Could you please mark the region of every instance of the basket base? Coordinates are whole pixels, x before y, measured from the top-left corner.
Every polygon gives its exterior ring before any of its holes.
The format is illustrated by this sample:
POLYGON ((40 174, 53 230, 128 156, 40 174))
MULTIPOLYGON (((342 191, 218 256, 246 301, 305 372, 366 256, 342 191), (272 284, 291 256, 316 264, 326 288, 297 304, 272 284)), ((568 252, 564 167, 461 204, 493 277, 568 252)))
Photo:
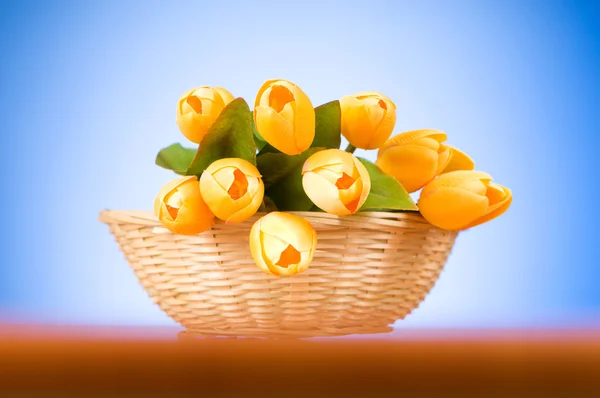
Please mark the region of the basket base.
POLYGON ((188 329, 180 332, 178 336, 179 340, 184 340, 202 338, 251 338, 274 339, 292 339, 322 337, 330 337, 354 335, 390 333, 393 329, 390 325, 376 328, 372 327, 366 328, 349 328, 325 330, 276 330, 254 329, 221 330, 209 329, 188 329))

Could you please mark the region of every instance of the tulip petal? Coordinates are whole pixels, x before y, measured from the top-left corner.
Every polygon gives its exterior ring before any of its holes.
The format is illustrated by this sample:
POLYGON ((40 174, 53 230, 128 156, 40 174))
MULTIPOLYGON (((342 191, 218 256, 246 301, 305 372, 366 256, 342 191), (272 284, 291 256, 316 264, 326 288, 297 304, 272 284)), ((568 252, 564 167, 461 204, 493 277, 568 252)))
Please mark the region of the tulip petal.
POLYGON ((294 136, 293 126, 273 109, 269 107, 258 106, 255 110, 255 116, 256 128, 264 139, 266 141, 274 147, 285 154, 292 155, 297 154, 297 148, 294 136))
POLYGON ((465 229, 474 227, 482 224, 496 218, 504 213, 510 206, 512 202, 512 193, 508 188, 504 188, 507 192, 506 198, 502 201, 498 203, 492 208, 488 209, 488 212, 483 216, 468 225, 465 229))
POLYGON ((298 266, 298 273, 303 272, 308 268, 313 259, 316 250, 317 242, 317 233, 313 228, 312 235, 312 245, 310 250, 301 252, 301 260, 298 266))
POLYGON ((212 125, 214 121, 209 117, 201 114, 193 113, 180 114, 178 113, 176 118, 176 122, 180 130, 184 135, 187 138, 191 141, 199 144, 212 125))
POLYGON ((270 96, 272 89, 272 87, 268 87, 261 95, 259 99, 259 97, 257 97, 258 105, 256 106, 270 107, 270 96))
POLYGON ((338 189, 339 198, 351 214, 355 213, 360 207, 359 203, 361 198, 361 194, 363 189, 363 184, 361 179, 359 178, 347 189, 338 189))
POLYGON ((420 130, 409 131, 401 133, 389 139, 384 143, 379 152, 380 154, 390 147, 405 145, 411 143, 412 141, 427 137, 434 139, 439 142, 443 142, 446 141, 447 137, 445 133, 441 131, 432 129, 418 129, 420 130))
POLYGON ((261 228, 262 219, 255 222, 251 229, 249 237, 249 241, 250 251, 253 258, 257 266, 264 272, 270 275, 274 275, 269 266, 265 260, 266 257, 263 251, 263 245, 260 226, 261 228))
POLYGON ((410 144, 415 145, 426 147, 433 150, 437 152, 439 152, 440 147, 442 144, 437 140, 433 138, 429 137, 422 137, 424 138, 419 138, 414 140, 410 142, 410 144))
POLYGON ((162 204, 166 195, 170 193, 179 186, 185 183, 190 180, 197 180, 197 176, 185 176, 174 179, 170 181, 162 187, 155 199, 154 204, 154 212, 157 217, 159 216, 159 211, 162 204))
POLYGON ((487 187, 486 195, 490 202, 490 206, 494 205, 505 200, 510 194, 510 190, 496 183, 490 182, 487 187))
POLYGON ((448 164, 441 173, 446 173, 459 170, 473 170, 475 166, 474 162, 467 154, 460 150, 454 147, 449 146, 451 153, 450 160, 448 164))
POLYGON ((210 173, 214 179, 217 184, 221 187, 223 191, 227 192, 235 180, 235 172, 236 168, 227 166, 228 167, 223 167, 217 170, 210 173))
POLYGON ((157 217, 162 222, 164 223, 166 221, 171 222, 175 221, 175 220, 165 203, 160 203, 158 210, 157 217))
POLYGON ((470 180, 465 180, 453 186, 456 188, 471 192, 481 196, 486 196, 487 186, 485 182, 479 179, 474 179, 470 180))
POLYGON ((428 222, 440 228, 448 230, 460 230, 481 217, 487 212, 488 206, 488 199, 484 196, 479 195, 465 190, 452 187, 445 187, 437 190, 429 195, 420 198, 418 204, 421 213, 428 222))
POLYGON ((331 214, 340 215, 347 215, 351 213, 342 202, 339 196, 337 187, 320 175, 314 172, 308 172, 303 175, 302 183, 305 192, 314 204, 323 210, 331 214))
POLYGON ((294 124, 294 116, 295 112, 294 108, 295 104, 292 100, 292 102, 287 103, 279 113, 280 116, 282 117, 292 125, 294 124))
POLYGON ((384 172, 396 178, 404 187, 410 193, 415 192, 427 184, 436 176, 438 167, 438 153, 426 147, 413 145, 393 146, 381 153, 375 164, 380 167, 384 172))
POLYGON ((273 212, 263 217, 254 224, 250 232, 249 241, 252 256, 260 269, 269 274, 277 276, 291 276, 308 268, 315 251, 317 240, 316 232, 307 220, 289 213, 273 212), (304 246, 304 250, 300 250, 300 246, 304 246))
POLYGON ((226 221, 228 223, 236 223, 244 221, 253 216, 258 210, 263 201, 264 197, 264 187, 262 181, 258 179, 259 187, 252 191, 248 191, 247 195, 249 195, 249 192, 255 192, 253 196, 251 196, 251 201, 249 204, 230 216, 226 221))
POLYGON ((211 100, 207 99, 201 99, 201 111, 200 113, 212 121, 211 126, 218 117, 222 111, 224 107, 222 100, 216 101, 211 100))
POLYGON ((372 137, 369 147, 365 149, 376 149, 381 147, 386 141, 390 136, 395 126, 396 122, 396 114, 394 109, 389 109, 384 112, 383 117, 380 122, 377 126, 375 132, 372 137))
POLYGON ((441 174, 443 171, 447 166, 450 161, 451 157, 451 151, 449 147, 443 144, 440 144, 440 147, 438 151, 438 164, 436 174, 437 175, 441 174))
POLYGON ((353 155, 353 161, 362 182, 362 190, 361 195, 359 199, 357 209, 360 209, 366 200, 370 192, 371 188, 371 179, 369 174, 365 166, 353 155))
POLYGON ((261 105, 268 107, 268 99, 270 92, 269 88, 270 89, 273 84, 274 83, 280 80, 281 79, 271 79, 273 80, 268 80, 264 82, 257 93, 255 100, 254 106, 255 108, 261 105), (267 90, 269 90, 269 93, 266 93, 267 90), (265 101, 266 99, 266 102, 262 102, 265 101))
POLYGON ((327 149, 325 150, 319 151, 310 156, 305 162, 303 166, 303 173, 310 171, 315 171, 319 168, 326 168, 339 174, 344 173, 352 175, 354 170, 354 166, 352 161, 353 155, 348 152, 338 149, 327 149))
POLYGON ((387 96, 381 93, 376 92, 364 91, 366 92, 361 92, 354 95, 353 97, 358 98, 370 98, 383 99, 386 103, 387 104, 389 110, 390 105, 392 107, 394 111, 396 110, 396 106, 394 102, 387 96))
POLYGON ((278 262, 280 258, 283 251, 287 248, 290 243, 285 241, 277 236, 271 234, 264 231, 264 221, 261 227, 261 240, 263 248, 263 252, 265 256, 265 260, 270 268, 278 262))
POLYGON ((214 89, 208 86, 202 86, 195 89, 194 89, 191 95, 196 97, 200 99, 206 99, 211 101, 215 101, 219 103, 224 106, 223 102, 221 98, 216 92, 214 89))
POLYGON ((293 104, 294 110, 294 130, 295 142, 299 152, 300 153, 309 148, 313 142, 315 135, 315 128, 316 118, 314 108, 309 98, 298 86, 294 86, 293 90, 292 90, 295 100, 293 104))
POLYGON ((297 272, 299 273, 305 271, 309 266, 311 262, 314 255, 314 251, 312 250, 308 250, 310 251, 305 251, 300 253, 301 257, 300 261, 297 266, 297 272))
POLYGON ((155 211, 158 218, 166 228, 173 232, 178 234, 191 235, 197 234, 209 228, 214 223, 214 216, 202 198, 199 189, 195 176, 175 180, 163 187, 155 202, 155 211))
POLYGON ((459 186, 467 181, 480 180, 487 184, 493 179, 488 173, 476 171, 459 170, 448 173, 444 173, 426 185, 421 193, 421 198, 430 194, 438 189, 446 187, 452 187, 459 186))
MULTIPOLYGON (((371 124, 371 128, 370 131, 375 132, 383 120, 387 111, 380 106, 380 100, 374 98, 370 101, 364 101, 365 109, 369 116, 369 120, 371 124)), ((382 141, 384 141, 388 138, 387 138, 382 141)))
POLYGON ((182 101, 181 101, 180 105, 181 113, 184 114, 192 113, 193 114, 202 114, 203 112, 202 100, 197 97, 193 96, 189 96, 182 101))
MULTIPOLYGON (((269 94, 269 106, 277 112, 281 113, 286 106, 294 101, 294 96, 291 90, 279 84, 275 84, 268 90, 269 94)), ((291 122, 290 118, 287 120, 291 122)))
POLYGON ((207 169, 212 173, 213 173, 221 169, 221 168, 232 167, 240 169, 243 173, 249 176, 261 177, 261 175, 257 168, 252 164, 244 159, 238 158, 223 158, 213 162, 207 169))
POLYGON ((222 101, 225 106, 234 100, 235 98, 229 91, 221 87, 216 86, 212 88, 218 93, 218 94, 221 98, 222 101))
POLYGON ((243 174, 246 176, 247 182, 247 192, 254 196, 254 194, 258 192, 262 184, 262 179, 258 177, 250 176, 243 174))
POLYGON ((199 203, 198 198, 201 196, 197 195, 194 200, 195 204, 189 203, 189 197, 188 200, 188 204, 179 208, 177 217, 174 221, 178 224, 188 226, 187 231, 179 231, 179 233, 186 233, 195 234, 204 231, 213 224, 213 217, 204 217, 205 214, 210 214, 210 212, 204 211, 200 213, 197 208, 201 207, 206 208, 206 205, 199 203))
POLYGON ((234 201, 212 175, 206 171, 201 175, 200 182, 200 187, 202 196, 210 209, 218 218, 225 221, 229 219, 231 215, 237 212, 242 208, 246 206, 251 202, 251 198, 249 195, 245 195, 236 201, 234 201))
POLYGON ((336 171, 329 168, 319 168, 315 170, 312 172, 317 173, 317 174, 325 179, 331 184, 337 187, 337 185, 336 185, 341 178, 345 175, 348 175, 345 173, 336 171))
POLYGON ((223 158, 212 163, 202 174, 200 180, 200 189, 203 197, 213 213, 219 218, 227 222, 240 222, 255 214, 262 201, 264 194, 264 186, 259 173, 255 166, 242 159, 234 158, 223 158), (234 183, 236 188, 232 190, 234 183))
POLYGON ((313 227, 308 221, 301 217, 289 213, 279 212, 272 212, 263 217, 262 221, 261 230, 267 234, 276 237, 284 242, 293 246, 300 252, 310 250, 312 246, 312 235, 313 227))
POLYGON ((277 265, 273 265, 277 270, 281 276, 292 276, 298 273, 298 264, 293 264, 295 265, 291 265, 288 267, 282 267, 277 265))
POLYGON ((340 173, 337 171, 333 171, 336 169, 330 166, 335 166, 343 163, 343 161, 339 159, 331 159, 327 156, 320 156, 316 158, 314 157, 321 152, 326 152, 326 150, 322 151, 319 151, 312 155, 307 159, 303 165, 302 172, 303 174, 307 172, 314 171, 317 169, 332 169, 331 172, 340 173), (323 164, 321 161, 327 162, 323 164))
POLYGON ((341 131, 345 138, 354 146, 360 148, 367 148, 375 132, 371 122, 371 118, 369 113, 363 103, 351 97, 344 97, 343 111, 341 115, 341 131))

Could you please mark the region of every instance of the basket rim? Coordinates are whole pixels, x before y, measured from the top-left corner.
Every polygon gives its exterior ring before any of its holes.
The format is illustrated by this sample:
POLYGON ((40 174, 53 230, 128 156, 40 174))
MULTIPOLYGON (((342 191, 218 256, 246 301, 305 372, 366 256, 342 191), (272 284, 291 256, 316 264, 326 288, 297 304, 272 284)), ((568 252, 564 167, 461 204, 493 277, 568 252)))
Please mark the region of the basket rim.
MULTIPOLYGON (((375 224, 393 226, 397 226, 432 229, 439 229, 426 221, 419 212, 412 211, 408 212, 361 212, 351 215, 339 216, 323 212, 299 211, 289 211, 288 213, 300 216, 307 219, 312 222, 317 222, 332 225, 344 225, 351 224, 356 225, 375 224)), ((151 211, 139 210, 115 210, 105 209, 100 212, 99 217, 99 221, 108 224, 131 224, 152 227, 161 227, 162 225, 155 215, 151 211)), ((264 212, 257 212, 254 216, 244 222, 254 222, 268 213, 264 212)), ((215 225, 226 225, 224 221, 215 218, 215 225)))

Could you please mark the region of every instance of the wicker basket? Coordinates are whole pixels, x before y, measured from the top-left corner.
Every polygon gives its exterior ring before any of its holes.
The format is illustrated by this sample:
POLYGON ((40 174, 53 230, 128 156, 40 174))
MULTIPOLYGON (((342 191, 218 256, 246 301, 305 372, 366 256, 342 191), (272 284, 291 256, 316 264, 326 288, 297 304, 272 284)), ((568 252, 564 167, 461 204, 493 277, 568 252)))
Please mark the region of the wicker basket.
POLYGON ((436 281, 452 248, 457 233, 434 228, 418 214, 373 212, 341 217, 319 212, 294 213, 308 219, 318 232, 318 246, 311 267, 303 273, 295 276, 278 278, 264 274, 254 263, 248 248, 249 229, 261 214, 239 224, 216 223, 210 230, 195 236, 174 235, 165 230, 151 213, 138 211, 102 211, 99 219, 108 225, 143 287, 163 311, 193 334, 221 336, 301 337, 380 333, 392 331, 390 324, 403 318, 419 305, 436 281))

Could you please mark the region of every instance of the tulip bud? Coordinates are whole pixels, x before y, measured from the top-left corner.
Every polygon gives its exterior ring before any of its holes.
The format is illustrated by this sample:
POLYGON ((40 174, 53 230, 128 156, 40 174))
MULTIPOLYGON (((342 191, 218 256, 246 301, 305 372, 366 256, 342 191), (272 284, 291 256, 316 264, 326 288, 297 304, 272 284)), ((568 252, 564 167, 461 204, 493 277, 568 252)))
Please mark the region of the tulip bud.
POLYGON ((163 186, 156 198, 154 204, 154 212, 157 217, 165 227, 174 233, 184 235, 194 235, 206 230, 212 226, 214 220, 214 216, 202 198, 199 187, 197 177, 192 176, 175 179, 163 186))
POLYGON ((357 212, 365 201, 370 191, 371 183, 369 174, 364 165, 353 154, 337 149, 330 149, 317 152, 308 158, 303 166, 303 176, 302 183, 305 192, 316 206, 329 213, 337 215, 348 215, 357 212))
POLYGON ((461 230, 473 227, 493 219, 504 213, 512 203, 512 192, 507 188, 491 182, 492 178, 489 174, 476 171, 466 171, 462 170, 443 174, 426 185, 420 195, 418 206, 422 215, 432 224, 440 228, 448 230, 461 230))
POLYGON ((379 151, 376 163, 385 173, 391 175, 397 179, 409 193, 417 191, 442 172, 449 162, 450 158, 450 148, 440 143, 446 140, 446 134, 441 131, 426 129, 401 133, 386 141, 379 151))
POLYGON ((181 132, 191 141, 199 144, 210 128, 214 123, 226 105, 230 103, 234 98, 231 93, 224 89, 219 87, 214 87, 202 86, 188 91, 179 99, 177 107, 176 120, 178 126, 181 132))
POLYGON ((345 96, 340 99, 341 115, 341 131, 345 138, 355 147, 365 149, 376 149, 382 146, 391 134, 394 128, 396 121, 396 106, 389 98, 382 94, 374 92, 365 92, 353 95, 345 96))
POLYGON ((256 167, 247 161, 239 158, 223 158, 212 163, 202 174, 200 180, 200 189, 202 196, 213 213, 220 219, 230 223, 234 223, 243 221, 254 215, 262 203, 264 194, 264 185, 259 172, 256 167))
POLYGON ((287 80, 269 80, 263 84, 256 97, 254 113, 255 125, 262 138, 276 149, 288 155, 294 155, 299 154, 309 148, 313 141, 315 134, 315 112, 311 102, 305 93, 297 86, 287 80))
POLYGON ((249 239, 250 250, 253 258, 258 267, 266 273, 275 276, 290 276, 304 271, 309 267, 315 252, 317 241, 317 233, 309 222, 301 217, 289 213, 277 212, 271 212, 258 220, 251 229, 249 239))

